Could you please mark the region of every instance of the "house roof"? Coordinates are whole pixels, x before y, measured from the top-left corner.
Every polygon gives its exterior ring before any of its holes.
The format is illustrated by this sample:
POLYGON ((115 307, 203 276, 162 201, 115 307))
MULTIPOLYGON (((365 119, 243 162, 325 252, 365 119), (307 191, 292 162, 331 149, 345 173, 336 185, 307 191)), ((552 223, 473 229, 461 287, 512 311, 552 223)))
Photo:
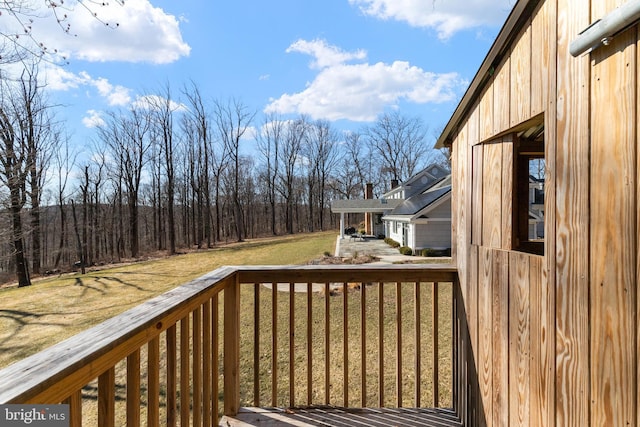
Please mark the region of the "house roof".
POLYGON ((335 213, 369 213, 371 212, 384 213, 392 210, 404 201, 400 199, 350 199, 348 200, 334 200, 331 205, 331 211, 335 213))
MULTIPOLYGON (((441 187, 445 184, 450 183, 450 172, 442 166, 436 164, 432 164, 414 175, 398 187, 384 194, 383 198, 377 199, 360 199, 334 200, 331 204, 331 212, 336 213, 381 213, 386 215, 393 211, 403 204, 408 202, 415 197, 422 196, 423 201, 429 202, 429 197, 423 196, 427 191, 441 187), (414 191, 419 193, 411 196, 407 199, 393 198, 387 196, 403 188, 408 188, 413 186, 414 191)), ((422 203, 417 198, 415 203, 422 203)), ((428 203, 422 205, 421 209, 425 207, 428 203)), ((449 184, 449 192, 451 187, 449 184)))
POLYGON ((437 201, 447 194, 451 192, 451 186, 449 185, 435 190, 415 195, 405 200, 387 215, 391 216, 405 215, 412 216, 416 214, 432 205, 437 201))
POLYGON ((409 188, 416 187, 416 191, 423 191, 442 181, 446 176, 450 175, 449 171, 440 165, 436 164, 432 164, 413 175, 405 181, 401 183, 396 187, 390 190, 383 195, 388 197, 395 193, 409 188))
POLYGON ((541 0, 518 0, 473 79, 457 107, 436 143, 435 148, 441 148, 450 145, 461 124, 463 124, 469 112, 474 106, 482 91, 490 80, 496 67, 500 64, 503 58, 509 55, 510 48, 521 29, 526 25, 529 18, 541 0))

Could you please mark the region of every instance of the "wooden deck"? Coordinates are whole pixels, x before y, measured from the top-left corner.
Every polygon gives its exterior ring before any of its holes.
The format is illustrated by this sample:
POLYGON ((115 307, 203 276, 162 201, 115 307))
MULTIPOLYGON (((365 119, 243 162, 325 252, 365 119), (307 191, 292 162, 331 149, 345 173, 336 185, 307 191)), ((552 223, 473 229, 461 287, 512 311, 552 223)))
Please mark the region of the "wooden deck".
POLYGON ((223 267, 147 302, 0 371, 0 403, 68 403, 71 425, 125 426, 189 425, 210 427, 218 423, 220 414, 238 414, 243 401, 245 405, 296 408, 292 410, 252 410, 222 421, 223 426, 457 426, 457 415, 464 414, 463 391, 467 386, 461 357, 459 294, 456 268, 443 265, 386 265, 278 266, 223 267), (460 414, 447 409, 341 409, 355 402, 356 406, 456 407, 460 414), (90 403, 82 391, 88 384, 98 391, 90 403), (313 283, 324 284, 325 296, 312 294, 313 283), (347 291, 331 297, 331 285, 338 284, 347 291), (305 294, 293 292, 300 282, 308 287, 305 294), (280 293, 278 285, 284 283, 290 291, 280 293), (270 290, 261 284, 270 283, 270 290))
POLYGON ((313 426, 336 427, 386 427, 395 426, 410 427, 427 426, 440 427, 463 426, 457 418, 453 410, 440 408, 435 409, 429 408, 406 408, 392 409, 388 408, 380 409, 365 408, 314 407, 289 409, 275 408, 242 408, 236 417, 223 417, 220 422, 220 427, 284 426, 307 427, 313 426))

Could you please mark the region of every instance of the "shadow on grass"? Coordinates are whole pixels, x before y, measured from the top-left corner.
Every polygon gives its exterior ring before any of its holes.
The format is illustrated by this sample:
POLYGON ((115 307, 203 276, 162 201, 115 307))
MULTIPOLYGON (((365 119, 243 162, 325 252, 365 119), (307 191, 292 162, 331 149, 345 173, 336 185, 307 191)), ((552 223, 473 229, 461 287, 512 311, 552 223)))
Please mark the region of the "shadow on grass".
MULTIPOLYGON (((0 340, 0 346, 3 352, 8 352, 13 350, 11 349, 27 349, 30 347, 24 345, 9 347, 5 345, 15 336, 22 332, 25 327, 32 326, 54 326, 63 327, 68 326, 64 323, 48 322, 39 322, 36 320, 55 313, 36 313, 24 311, 0 309, 0 318, 4 318, 18 325, 7 336, 0 340)), ((3 332, 7 332, 11 328, 5 328, 3 332)))
MULTIPOLYGON (((110 281, 118 283, 125 286, 130 287, 142 292, 151 292, 151 291, 133 283, 128 282, 114 276, 91 276, 99 283, 103 283, 103 281, 110 281)), ((133 272, 129 274, 134 274, 133 272)), ((121 274, 123 273, 118 273, 121 274)))
MULTIPOLYGON (((104 295, 107 292, 103 289, 101 289, 97 288, 85 283, 80 277, 76 277, 75 280, 74 286, 79 286, 83 288, 83 290, 81 294, 83 297, 91 290, 98 292, 104 295)), ((103 285, 103 286, 108 287, 107 285, 103 285)))
POLYGON ((140 286, 134 283, 129 282, 115 276, 89 276, 84 279, 76 276, 74 286, 79 286, 83 288, 81 296, 85 296, 88 292, 92 290, 100 293, 106 295, 111 283, 111 282, 135 289, 141 292, 152 293, 153 291, 140 286), (92 286, 89 282, 94 281, 103 288, 92 286))

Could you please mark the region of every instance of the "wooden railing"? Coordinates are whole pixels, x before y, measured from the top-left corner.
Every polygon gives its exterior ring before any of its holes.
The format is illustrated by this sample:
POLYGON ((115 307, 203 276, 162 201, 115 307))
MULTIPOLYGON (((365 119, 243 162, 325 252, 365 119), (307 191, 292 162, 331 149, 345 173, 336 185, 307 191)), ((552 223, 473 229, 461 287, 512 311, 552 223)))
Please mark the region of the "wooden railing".
POLYGON ((329 405, 349 407, 457 407, 454 363, 456 276, 454 268, 410 265, 340 266, 264 267, 225 267, 177 288, 0 371, 0 403, 69 403, 72 426, 97 423, 102 426, 127 425, 217 425, 220 414, 236 414, 241 406, 296 406, 329 405))

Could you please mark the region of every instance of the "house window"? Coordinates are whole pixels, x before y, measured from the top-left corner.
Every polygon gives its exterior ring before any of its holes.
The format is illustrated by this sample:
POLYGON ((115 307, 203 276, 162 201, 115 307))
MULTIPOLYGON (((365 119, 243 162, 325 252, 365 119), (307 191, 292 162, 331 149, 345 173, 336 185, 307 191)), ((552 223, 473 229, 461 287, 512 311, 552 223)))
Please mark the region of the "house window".
POLYGON ((514 143, 514 206, 513 211, 514 243, 515 249, 540 255, 544 254, 544 214, 545 168, 544 145, 544 123, 540 122, 518 133, 514 143))

